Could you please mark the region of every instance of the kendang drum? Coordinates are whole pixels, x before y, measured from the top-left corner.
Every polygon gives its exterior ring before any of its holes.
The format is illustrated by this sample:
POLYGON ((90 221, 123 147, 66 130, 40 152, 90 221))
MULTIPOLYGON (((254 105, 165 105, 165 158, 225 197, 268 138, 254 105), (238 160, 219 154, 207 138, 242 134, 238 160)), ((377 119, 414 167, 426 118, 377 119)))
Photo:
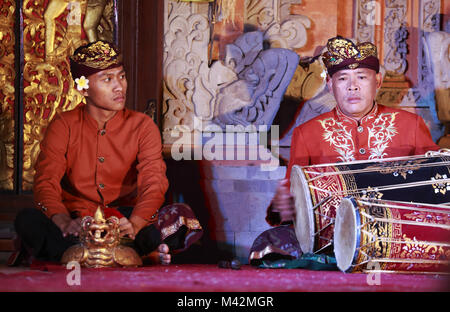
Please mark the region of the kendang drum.
POLYGON ((358 161, 343 163, 333 163, 300 167, 295 164, 292 168, 290 182, 290 189, 295 201, 296 217, 294 221, 296 235, 303 252, 318 252, 329 250, 332 245, 334 224, 336 210, 340 203, 341 199, 347 196, 353 196, 357 198, 381 198, 389 200, 410 201, 431 204, 439 204, 450 202, 450 154, 447 150, 443 152, 431 152, 426 155, 421 155, 383 159, 368 161, 358 161))
POLYGON ((449 273, 450 255, 450 206, 444 205, 431 205, 381 200, 359 200, 353 197, 343 198, 337 211, 334 235, 334 252, 339 269, 346 272, 365 272, 430 273, 449 273))

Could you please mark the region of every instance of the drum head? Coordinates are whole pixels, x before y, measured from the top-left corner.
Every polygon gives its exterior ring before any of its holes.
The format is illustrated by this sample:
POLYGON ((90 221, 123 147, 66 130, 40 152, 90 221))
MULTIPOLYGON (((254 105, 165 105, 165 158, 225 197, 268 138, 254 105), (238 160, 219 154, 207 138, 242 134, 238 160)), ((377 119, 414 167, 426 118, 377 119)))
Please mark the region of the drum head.
POLYGON ((305 253, 312 253, 314 246, 314 216, 312 203, 307 181, 301 167, 294 165, 291 172, 290 179, 290 191, 294 198, 296 215, 294 222, 295 231, 297 239, 304 254, 305 253))
POLYGON ((343 198, 337 210, 336 214, 334 234, 334 252, 338 268, 343 271, 347 271, 351 266, 356 252, 357 236, 357 230, 356 205, 350 198, 343 198))

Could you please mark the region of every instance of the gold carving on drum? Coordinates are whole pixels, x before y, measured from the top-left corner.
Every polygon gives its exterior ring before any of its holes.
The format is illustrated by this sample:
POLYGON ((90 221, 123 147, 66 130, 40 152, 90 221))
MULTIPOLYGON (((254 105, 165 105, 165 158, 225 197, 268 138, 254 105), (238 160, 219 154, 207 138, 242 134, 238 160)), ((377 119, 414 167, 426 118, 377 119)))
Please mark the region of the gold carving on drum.
POLYGON ((431 180, 437 181, 438 183, 432 185, 435 193, 439 193, 439 192, 444 195, 445 195, 448 190, 450 193, 450 184, 449 182, 439 183, 439 181, 437 180, 444 179, 448 179, 446 174, 442 175, 438 174, 437 173, 435 177, 431 177, 431 180))
POLYGON ((394 177, 401 176, 406 180, 408 174, 413 174, 415 171, 420 169, 422 163, 426 162, 426 159, 416 159, 418 160, 398 161, 387 163, 381 163, 373 166, 369 166, 368 169, 372 169, 377 170, 382 174, 392 174, 394 177))
POLYGON ((344 271, 359 272, 367 272, 369 262, 378 264, 377 271, 388 272, 448 273, 450 268, 450 207, 446 205, 423 204, 397 201, 375 200, 359 200, 354 198, 344 198, 338 209, 336 220, 336 230, 334 234, 334 250, 339 268, 344 271), (347 240, 356 244, 350 245, 346 244, 347 240), (351 231, 347 231, 347 227, 351 227, 351 231))
MULTIPOLYGON (((360 198, 363 199, 380 199, 383 197, 383 193, 379 192, 377 189, 373 189, 373 188, 369 186, 368 188, 361 191, 361 195, 360 198)), ((357 198, 359 194, 356 194, 357 198)))
MULTIPOLYGON (((407 157, 399 157, 375 161, 358 161, 344 164, 338 163, 307 166, 293 166, 291 173, 291 192, 294 196, 297 215, 295 229, 301 248, 309 252, 320 252, 333 245, 333 236, 335 225, 336 210, 344 197, 351 196, 358 200, 374 201, 379 200, 421 201, 425 204, 448 203, 448 197, 439 191, 434 194, 431 184, 439 185, 436 180, 430 180, 430 176, 440 173, 438 177, 449 176, 449 157, 430 157, 419 155, 407 157)), ((382 233, 388 233, 392 232, 395 237, 401 237, 401 226, 395 223, 382 233)), ((388 247, 398 255, 400 246, 392 241, 388 247)), ((378 247, 382 249, 385 243, 381 242, 378 247)), ((439 181, 441 185, 449 179, 439 181)), ((391 209, 390 213, 395 215, 396 211, 391 209)), ((391 217, 385 216, 381 218, 388 220, 391 217)), ((380 223, 377 227, 382 227, 384 223, 380 223)), ((363 225, 371 220, 365 220, 363 225)), ((375 249, 369 251, 375 254, 375 249)))
MULTIPOLYGON (((450 252, 447 248, 447 253, 442 246, 432 245, 426 242, 418 242, 415 237, 409 238, 404 234, 402 239, 406 242, 404 245, 400 254, 400 258, 409 259, 439 260, 442 259, 450 259, 450 252)), ((431 263, 418 263, 414 265, 418 268, 423 269, 432 268, 433 264, 431 263)), ((411 264, 405 264, 401 265, 399 269, 407 270, 411 268, 411 264)))
POLYGON ((420 222, 436 224, 449 224, 449 215, 446 216, 438 215, 432 213, 416 211, 412 211, 414 212, 404 214, 404 217, 409 220, 414 220, 412 221, 420 222))

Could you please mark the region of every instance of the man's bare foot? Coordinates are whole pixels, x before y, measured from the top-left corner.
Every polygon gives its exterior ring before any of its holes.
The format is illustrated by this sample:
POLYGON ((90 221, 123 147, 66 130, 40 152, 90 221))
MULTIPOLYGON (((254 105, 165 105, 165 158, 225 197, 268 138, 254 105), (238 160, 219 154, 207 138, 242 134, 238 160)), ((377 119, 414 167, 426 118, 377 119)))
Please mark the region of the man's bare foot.
POLYGON ((161 264, 166 265, 170 264, 171 260, 171 256, 169 252, 169 248, 167 244, 160 244, 156 250, 148 254, 147 256, 143 257, 143 261, 145 262, 149 262, 151 264, 161 264))
POLYGON ((160 263, 166 265, 170 264, 171 260, 171 256, 169 252, 169 249, 168 245, 164 244, 160 244, 158 247, 159 257, 160 263))

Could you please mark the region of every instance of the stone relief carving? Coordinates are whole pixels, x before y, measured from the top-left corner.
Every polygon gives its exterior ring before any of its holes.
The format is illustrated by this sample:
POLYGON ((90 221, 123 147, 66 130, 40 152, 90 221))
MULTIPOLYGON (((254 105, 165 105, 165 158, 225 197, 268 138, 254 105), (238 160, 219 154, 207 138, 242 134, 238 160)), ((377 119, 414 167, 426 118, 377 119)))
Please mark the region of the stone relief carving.
POLYGON ((433 73, 432 69, 430 50, 426 38, 428 33, 433 32, 438 30, 440 5, 439 0, 426 0, 420 2, 420 14, 421 22, 420 29, 421 39, 419 42, 418 74, 418 79, 420 83, 418 87, 423 95, 435 92, 434 91, 433 73))
MULTIPOLYGON (((305 16, 289 15, 289 5, 295 1, 276 0, 265 10, 274 16, 270 23, 258 23, 254 26, 261 32, 250 32, 238 39, 232 45, 226 46, 226 59, 216 61, 209 65, 208 54, 210 35, 210 27, 208 19, 208 3, 190 3, 165 0, 165 11, 164 62, 163 67, 164 85, 163 118, 164 143, 171 143, 170 132, 175 129, 194 130, 194 118, 201 119, 202 128, 214 123, 224 126, 224 122, 239 124, 265 124, 272 121, 285 90, 284 82, 292 78, 290 71, 292 62, 296 63, 293 67, 294 72, 298 61, 298 56, 294 52, 283 49, 273 50, 263 50, 263 40, 279 48, 295 48, 303 46, 306 42, 306 27, 309 27, 309 21, 305 16), (224 105, 225 97, 229 97, 230 90, 238 90, 238 86, 250 88, 253 96, 246 95, 245 99, 233 99, 233 103, 224 105), (269 70, 275 66, 285 66, 286 72, 276 71, 271 76, 269 70), (261 95, 254 84, 266 85, 266 89, 261 95), (259 100, 258 108, 252 106, 259 100), (246 106, 251 106, 245 114, 246 106), (247 117, 242 117, 247 113, 247 117)), ((252 18, 259 21, 255 12, 247 9, 246 25, 252 24, 252 18)), ((247 1, 247 8, 259 8, 268 1, 247 1)))
POLYGON ((377 3, 373 0, 358 0, 357 9, 358 13, 355 27, 356 31, 356 36, 357 42, 374 42, 375 25, 377 16, 377 3))
POLYGON ((439 30, 439 20, 440 4, 441 0, 421 0, 420 4, 421 8, 420 7, 421 17, 421 29, 426 32, 431 32, 439 30))
POLYGON ((385 47, 384 64, 388 76, 399 76, 404 74, 407 66, 406 55, 408 51, 406 41, 408 33, 406 26, 407 0, 386 0, 385 11, 385 17, 384 21, 385 27, 384 45, 385 47))
POLYGON ((255 28, 264 32, 264 40, 270 43, 270 47, 288 48, 290 49, 303 47, 306 43, 307 39, 307 34, 306 29, 311 27, 311 22, 308 17, 301 15, 291 15, 289 11, 291 4, 300 4, 301 0, 248 0, 246 5, 247 15, 246 22, 248 27, 255 28))
POLYGON ((291 50, 276 48, 262 50, 262 43, 263 39, 259 32, 251 32, 241 36, 242 40, 238 40, 226 50, 233 55, 226 57, 228 64, 234 64, 238 79, 230 84, 220 89, 217 98, 214 121, 224 128, 227 125, 271 125, 286 90, 298 64, 299 56, 291 50), (247 43, 246 36, 252 38, 250 46, 247 43))
POLYGON ((428 46, 434 81, 434 91, 438 118, 446 127, 444 135, 447 136, 445 146, 446 147, 450 147, 450 137, 448 137, 450 130, 450 72, 450 34, 446 32, 441 31, 437 32, 432 32, 427 35, 426 38, 428 46))
POLYGON ((439 12, 440 12, 440 0, 422 0, 419 4, 419 34, 420 36, 418 44, 417 84, 402 94, 403 98, 399 106, 406 107, 416 107, 415 112, 423 117, 430 130, 433 139, 437 141, 443 134, 443 126, 437 115, 435 95, 435 82, 433 76, 432 56, 430 53, 430 48, 427 39, 428 35, 438 30, 440 22, 439 12))
POLYGON ((166 26, 164 38, 164 60, 163 71, 165 87, 163 112, 164 116, 164 130, 169 131, 179 125, 193 128, 193 119, 195 115, 207 120, 212 118, 213 110, 214 89, 221 83, 234 77, 234 72, 219 63, 213 65, 209 69, 207 56, 210 30, 206 15, 193 10, 193 6, 201 6, 201 4, 193 4, 172 2, 166 2, 167 6, 166 11, 168 15, 166 19, 166 26))

